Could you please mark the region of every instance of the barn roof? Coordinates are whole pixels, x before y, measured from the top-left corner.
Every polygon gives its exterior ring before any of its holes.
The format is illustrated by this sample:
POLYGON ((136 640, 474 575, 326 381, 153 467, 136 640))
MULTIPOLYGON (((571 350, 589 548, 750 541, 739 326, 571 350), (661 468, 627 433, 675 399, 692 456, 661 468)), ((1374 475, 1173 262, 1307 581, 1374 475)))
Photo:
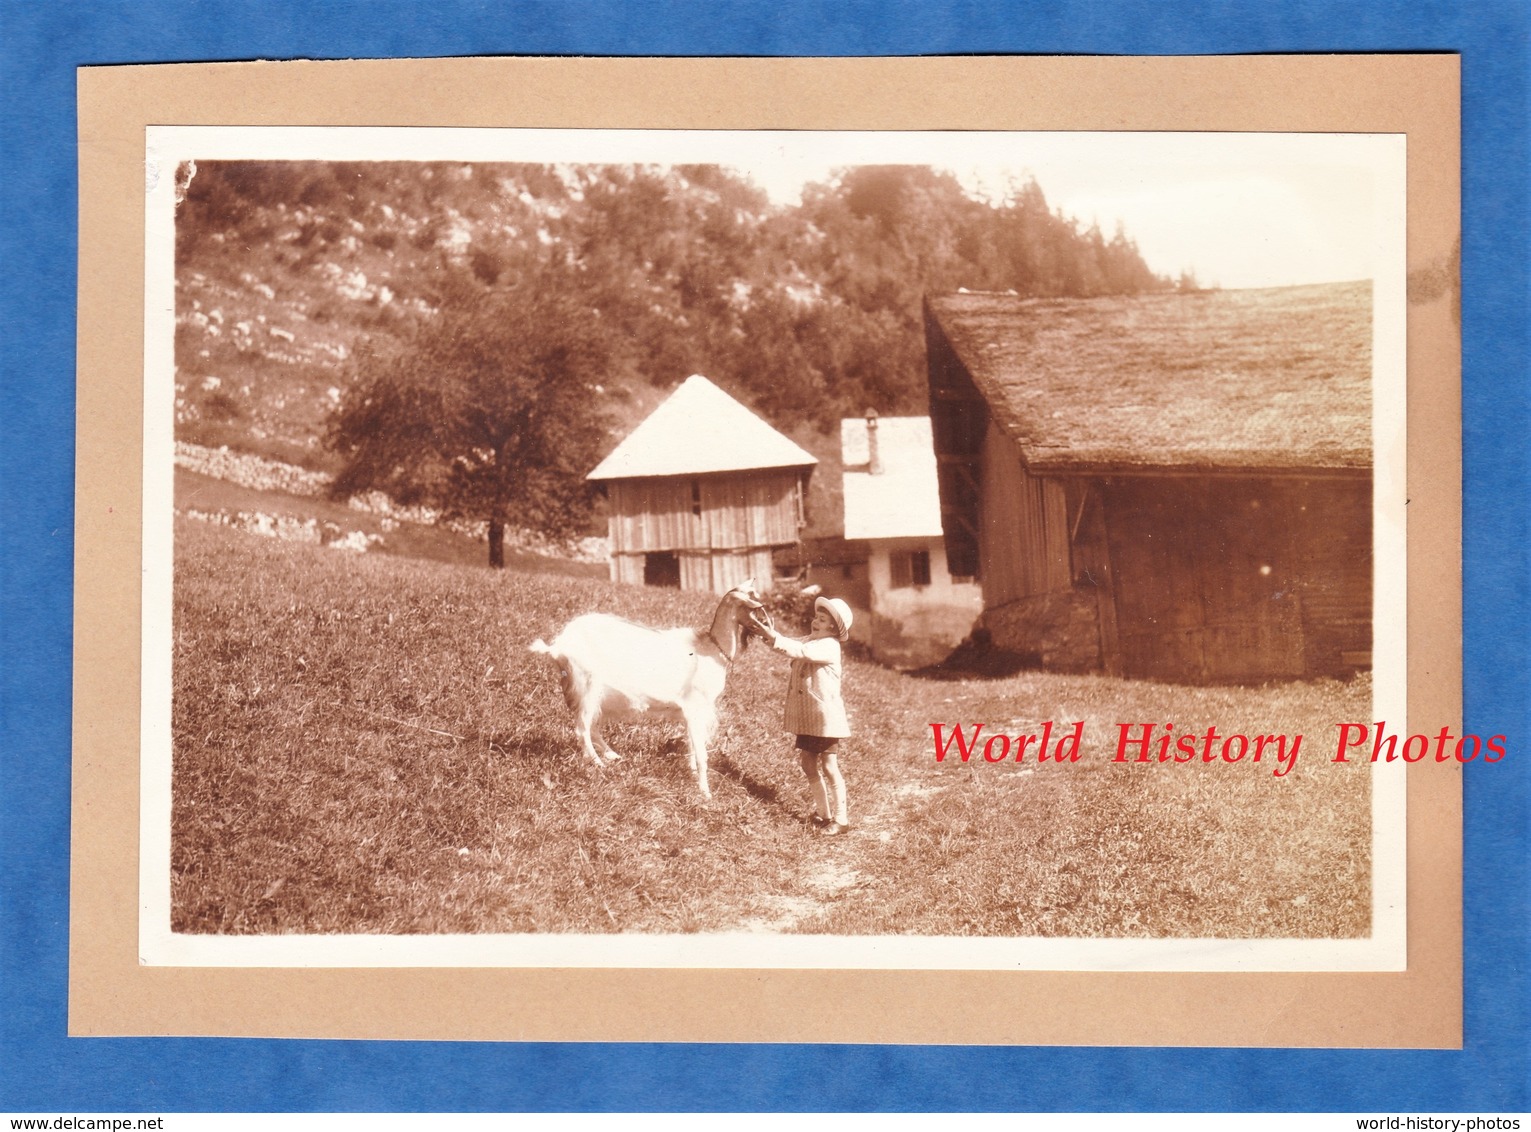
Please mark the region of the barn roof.
POLYGON ((585 477, 590 480, 608 480, 641 477, 690 475, 771 468, 813 466, 817 459, 776 430, 705 377, 692 374, 585 477))
POLYGON ((1293 287, 1081 299, 1024 300, 1007 294, 965 293, 931 297, 928 311, 984 396, 996 424, 1017 442, 1033 471, 1064 471, 1092 467, 1136 468, 1363 469, 1371 467, 1371 283, 1361 282, 1293 287))
POLYGON ((942 530, 936 460, 929 417, 887 417, 878 419, 878 444, 882 473, 874 475, 869 472, 868 422, 864 417, 841 420, 845 538, 864 539, 911 537, 940 537, 942 530))

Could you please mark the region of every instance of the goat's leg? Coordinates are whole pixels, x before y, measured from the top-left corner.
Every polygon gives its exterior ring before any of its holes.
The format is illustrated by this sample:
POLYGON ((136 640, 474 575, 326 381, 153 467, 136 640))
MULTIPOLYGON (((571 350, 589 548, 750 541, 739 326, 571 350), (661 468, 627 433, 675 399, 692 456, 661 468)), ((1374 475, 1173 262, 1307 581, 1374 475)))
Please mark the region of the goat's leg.
POLYGON ((583 753, 599 767, 604 767, 604 763, 592 742, 592 734, 599 735, 600 706, 598 696, 587 695, 585 701, 580 710, 576 720, 576 732, 581 744, 583 753))
POLYGON ((620 760, 623 756, 612 748, 606 740, 603 733, 604 715, 597 714, 592 726, 592 738, 598 746, 600 751, 608 761, 620 760))
POLYGON ((684 712, 685 716, 692 770, 703 798, 711 798, 711 793, 708 780, 708 747, 716 731, 717 715, 708 705, 695 705, 684 712))

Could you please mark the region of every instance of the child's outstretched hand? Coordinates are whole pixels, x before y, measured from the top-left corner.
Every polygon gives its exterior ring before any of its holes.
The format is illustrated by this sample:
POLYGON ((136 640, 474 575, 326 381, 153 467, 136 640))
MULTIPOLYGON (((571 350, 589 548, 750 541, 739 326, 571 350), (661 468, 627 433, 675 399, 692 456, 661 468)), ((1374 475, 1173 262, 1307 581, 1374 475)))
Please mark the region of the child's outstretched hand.
POLYGON ((769 642, 777 635, 768 613, 761 611, 752 611, 749 615, 749 621, 752 628, 762 637, 769 642))

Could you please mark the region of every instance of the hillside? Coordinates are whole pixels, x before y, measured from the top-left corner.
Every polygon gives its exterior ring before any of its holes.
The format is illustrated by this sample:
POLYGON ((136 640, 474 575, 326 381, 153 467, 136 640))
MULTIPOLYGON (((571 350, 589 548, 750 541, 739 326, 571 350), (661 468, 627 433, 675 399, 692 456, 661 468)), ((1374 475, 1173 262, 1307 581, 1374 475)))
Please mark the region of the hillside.
POLYGON ((432 316, 436 296, 429 286, 481 232, 501 231, 509 224, 506 194, 484 195, 455 180, 451 171, 426 164, 391 179, 390 167, 352 167, 348 177, 339 166, 267 162, 204 164, 193 176, 177 220, 177 437, 189 442, 265 454, 316 469, 332 463, 322 444, 326 421, 355 371, 357 352, 385 353, 401 346, 419 320, 432 316))
POLYGON ((1125 233, 1109 240, 1052 212, 1034 181, 1000 204, 970 198, 950 176, 918 167, 858 167, 805 191, 802 205, 775 208, 754 185, 719 167, 470 165, 461 163, 224 161, 183 165, 177 222, 176 435, 182 441, 265 456, 316 471, 337 472, 340 461, 324 442, 331 415, 378 360, 413 350, 423 330, 476 296, 549 286, 561 287, 609 349, 611 364, 589 382, 588 416, 607 450, 685 376, 701 371, 820 457, 810 534, 838 530, 838 419, 873 407, 884 413, 925 411, 920 299, 925 290, 986 289, 1041 296, 1128 293, 1170 286, 1147 270, 1125 233))

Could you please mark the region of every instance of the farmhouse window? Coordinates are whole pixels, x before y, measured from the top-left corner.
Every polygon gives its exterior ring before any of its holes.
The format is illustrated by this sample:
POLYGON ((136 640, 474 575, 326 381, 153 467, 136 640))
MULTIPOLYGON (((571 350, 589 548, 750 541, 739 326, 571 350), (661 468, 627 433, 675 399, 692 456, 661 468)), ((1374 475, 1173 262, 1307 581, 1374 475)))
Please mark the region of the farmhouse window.
POLYGON ((890 559, 892 588, 908 588, 912 586, 927 586, 931 584, 930 558, 928 549, 893 553, 890 559))

